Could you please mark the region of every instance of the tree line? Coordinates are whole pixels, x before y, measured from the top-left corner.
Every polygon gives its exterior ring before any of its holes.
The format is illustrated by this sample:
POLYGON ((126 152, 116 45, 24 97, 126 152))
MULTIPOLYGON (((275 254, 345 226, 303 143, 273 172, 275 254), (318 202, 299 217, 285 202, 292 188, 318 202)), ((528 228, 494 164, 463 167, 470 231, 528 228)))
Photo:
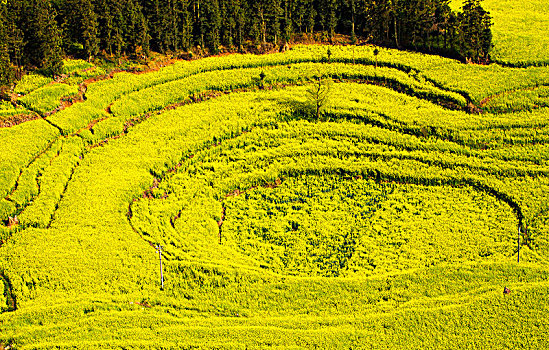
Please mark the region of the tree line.
POLYGON ((89 59, 97 55, 143 57, 147 56, 151 50, 162 53, 185 52, 195 49, 212 54, 218 53, 222 47, 230 51, 245 51, 249 48, 282 45, 302 36, 310 38, 313 33, 323 32, 326 40, 332 41, 337 33, 349 35, 350 41, 355 43, 358 37, 372 44, 448 55, 457 58, 479 62, 488 60, 491 47, 491 18, 481 5, 481 0, 465 0, 461 12, 455 12, 450 9, 448 0, 0 0, 0 85, 7 84, 22 67, 35 67, 50 75, 60 74, 62 66, 62 56, 67 55, 89 59))

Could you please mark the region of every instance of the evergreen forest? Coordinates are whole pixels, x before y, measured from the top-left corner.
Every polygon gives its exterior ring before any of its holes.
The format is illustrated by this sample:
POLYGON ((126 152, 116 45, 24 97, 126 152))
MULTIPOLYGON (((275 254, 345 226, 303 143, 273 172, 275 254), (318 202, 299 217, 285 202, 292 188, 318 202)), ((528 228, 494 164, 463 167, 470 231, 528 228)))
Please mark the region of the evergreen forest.
POLYGON ((15 72, 21 78, 20 68, 40 68, 47 75, 59 75, 62 70, 62 56, 67 55, 79 58, 91 59, 99 54, 113 56, 147 57, 150 51, 183 53, 216 54, 223 50, 231 52, 263 52, 267 49, 282 48, 288 43, 305 39, 333 42, 337 34, 349 35, 349 43, 356 43, 359 36, 364 42, 390 47, 442 54, 457 58, 487 63, 492 43, 491 18, 481 5, 480 0, 467 0, 460 11, 452 11, 449 0, 54 0, 3 0, 0 4, 0 83, 7 84, 13 80, 15 72), (323 34, 315 39, 316 32, 323 34))

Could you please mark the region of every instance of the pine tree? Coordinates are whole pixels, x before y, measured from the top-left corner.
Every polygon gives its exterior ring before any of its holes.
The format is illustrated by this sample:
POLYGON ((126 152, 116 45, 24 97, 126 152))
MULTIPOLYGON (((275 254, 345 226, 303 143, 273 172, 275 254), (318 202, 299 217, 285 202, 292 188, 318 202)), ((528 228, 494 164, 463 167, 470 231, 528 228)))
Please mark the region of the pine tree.
POLYGON ((150 28, 150 33, 152 37, 152 45, 154 49, 163 53, 172 50, 178 50, 179 44, 178 38, 179 26, 177 25, 176 10, 177 0, 154 0, 152 1, 147 1, 143 8, 144 15, 150 28))
POLYGON ((397 3, 398 12, 397 10, 398 36, 400 45, 407 47, 412 47, 416 50, 421 47, 425 48, 428 44, 432 33, 432 29, 435 23, 436 4, 443 0, 418 0, 416 1, 400 1, 397 3))
POLYGON ((480 27, 480 37, 481 47, 480 51, 481 53, 481 57, 486 63, 490 57, 489 55, 493 47, 492 39, 493 39, 491 28, 493 23, 492 24, 492 19, 488 12, 487 12, 482 9, 482 21, 480 27))
POLYGON ((96 12, 91 0, 80 0, 81 25, 82 39, 85 52, 89 60, 99 52, 98 24, 96 12))
POLYGON ((267 40, 267 12, 265 0, 253 0, 249 2, 251 2, 250 9, 254 16, 251 16, 251 29, 250 33, 252 37, 256 43, 266 44, 267 40))
POLYGON ((349 11, 350 21, 351 27, 350 31, 351 41, 352 44, 355 44, 357 40, 356 33, 356 1, 354 0, 346 0, 349 11))
POLYGON ((6 2, 8 9, 3 30, 8 36, 2 47, 2 65, 7 66, 7 60, 19 67, 42 67, 51 74, 60 70, 61 40, 68 53, 76 53, 90 58, 102 50, 110 54, 146 55, 151 45, 153 50, 164 52, 177 52, 197 45, 209 48, 210 53, 217 53, 221 45, 242 49, 246 40, 254 40, 256 44, 287 43, 296 32, 307 33, 320 29, 326 32, 331 41, 338 32, 350 34, 353 43, 356 35, 366 36, 371 42, 387 46, 411 48, 431 51, 440 50, 458 52, 462 57, 475 61, 486 61, 492 44, 490 15, 480 7, 480 0, 466 0, 462 14, 456 15, 448 6, 449 0, 0 0, 6 2), (51 4, 55 4, 61 15, 57 18, 51 4), (62 37, 56 20, 62 21, 62 37))
POLYGON ((6 14, 6 7, 4 3, 0 3, 0 86, 6 86, 12 83, 14 76, 9 55, 9 47, 8 22, 6 14))
POLYGON ((108 54, 113 55, 114 41, 115 32, 114 23, 114 17, 112 13, 109 0, 95 0, 95 8, 97 15, 98 24, 99 32, 98 30, 99 46, 100 50, 105 50, 108 54))
POLYGON ((327 29, 330 41, 332 42, 336 31, 336 27, 338 23, 337 13, 338 7, 338 1, 336 0, 326 0, 326 5, 325 3, 326 9, 326 29, 327 29))
POLYGON ((166 3, 166 1, 154 0, 140 0, 140 4, 142 8, 142 12, 146 20, 149 27, 149 35, 151 36, 150 45, 152 50, 164 53, 165 52, 165 48, 160 38, 161 34, 160 26, 161 26, 160 20, 161 14, 161 10, 160 6, 166 3))
POLYGON ((463 11, 460 17, 459 30, 459 50, 462 57, 469 61, 479 62, 488 60, 490 51, 492 47, 491 20, 489 13, 482 8, 480 0, 466 0, 463 6, 463 11))
POLYGON ((190 0, 176 0, 174 6, 174 13, 176 21, 177 32, 175 40, 175 45, 174 49, 177 51, 181 49, 190 49, 192 45, 192 23, 191 14, 189 10, 190 4, 190 0))
POLYGON ((448 49, 448 39, 451 23, 451 17, 454 15, 449 5, 450 0, 443 0, 436 3, 435 18, 435 25, 437 30, 436 34, 437 38, 437 48, 443 50, 442 53, 448 49))
POLYGON ((305 20, 307 12, 307 0, 302 0, 300 1, 296 1, 293 8, 293 18, 294 24, 298 32, 304 33, 306 31, 305 20))
MULTIPOLYGON (((130 23, 128 9, 131 9, 130 0, 96 0, 95 7, 97 11, 100 31, 100 48, 106 51, 110 55, 114 55, 119 56, 127 51, 129 46, 127 41, 130 34, 130 27, 134 27, 134 23, 130 23)), ((136 17, 132 13, 131 16, 136 17)))
POLYGON ((221 16, 219 4, 219 0, 207 0, 203 2, 203 32, 205 35, 205 44, 210 50, 213 54, 217 54, 219 51, 220 42, 221 20, 221 16))
POLYGON ((204 37, 206 29, 205 24, 205 18, 203 18, 203 6, 201 6, 204 0, 192 0, 193 25, 193 36, 195 44, 198 44, 203 50, 205 46, 205 37, 204 37))
POLYGON ((248 13, 248 9, 247 4, 245 0, 234 0, 233 2, 234 16, 236 24, 236 41, 238 48, 239 52, 243 52, 243 46, 246 27, 246 14, 248 13))
POLYGON ((148 33, 148 26, 139 3, 135 0, 127 0, 125 10, 124 8, 125 25, 126 23, 124 34, 125 36, 126 50, 133 55, 139 55, 143 54, 148 55, 150 37, 148 33))
MULTIPOLYGON (((22 52, 23 62, 32 65, 37 66, 42 69, 44 73, 53 76, 61 73, 63 64, 62 65, 61 33, 55 19, 57 14, 49 1, 39 0, 26 0, 20 2, 21 6, 14 6, 13 9, 19 12, 15 26, 22 31, 24 44, 22 52)), ((12 4, 16 3, 18 1, 13 1, 12 4)))
POLYGON ((313 34, 315 28, 317 12, 314 6, 314 2, 313 0, 309 0, 307 6, 308 4, 308 9, 306 19, 305 17, 306 33, 309 34, 313 34))
POLYGON ((226 46, 230 47, 234 46, 236 30, 237 24, 236 23, 234 7, 233 1, 227 0, 220 0, 219 3, 221 15, 221 43, 226 46))
POLYGON ((281 23, 283 18, 284 12, 281 4, 281 0, 269 0, 266 7, 267 9, 268 27, 269 39, 275 44, 277 44, 280 38, 282 33, 281 28, 281 23))
POLYGON ((55 11, 50 7, 46 7, 42 8, 48 10, 45 12, 39 12, 38 20, 44 22, 45 26, 37 33, 42 45, 40 45, 43 58, 41 64, 41 68, 46 75, 54 76, 62 73, 63 65, 62 58, 63 60, 63 55, 61 47, 62 42, 61 39, 61 33, 55 20, 55 11))
POLYGON ((390 26, 392 15, 391 8, 391 4, 389 0, 375 0, 367 3, 364 9, 365 33, 374 43, 381 44, 390 45, 390 26))
POLYGON ((99 49, 98 27, 97 16, 93 3, 89 0, 67 0, 60 5, 60 11, 63 22, 64 45, 66 50, 73 50, 71 45, 78 44, 83 48, 83 54, 89 59, 98 53, 99 49))
POLYGON ((295 0, 286 0, 284 3, 284 7, 283 30, 283 37, 284 43, 288 43, 290 40, 292 36, 294 31, 293 26, 293 19, 292 17, 295 4, 295 0))

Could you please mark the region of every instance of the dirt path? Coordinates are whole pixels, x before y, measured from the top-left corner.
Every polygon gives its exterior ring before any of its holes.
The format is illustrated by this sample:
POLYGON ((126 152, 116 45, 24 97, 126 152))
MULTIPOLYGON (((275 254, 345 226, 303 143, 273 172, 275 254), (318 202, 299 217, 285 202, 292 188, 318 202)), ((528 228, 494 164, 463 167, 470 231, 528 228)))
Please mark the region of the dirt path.
MULTIPOLYGON (((16 126, 28 121, 39 119, 44 119, 59 112, 71 106, 76 103, 82 102, 86 100, 86 93, 89 85, 101 81, 112 79, 118 73, 126 72, 134 74, 144 74, 160 70, 162 68, 173 64, 180 60, 171 59, 164 61, 154 61, 154 64, 146 69, 139 70, 135 69, 124 70, 122 69, 116 69, 111 71, 107 74, 89 78, 80 83, 77 95, 71 99, 65 100, 60 100, 60 105, 55 109, 46 113, 42 116, 33 111, 26 113, 5 118, 0 121, 0 128, 16 126)), ((69 77, 68 75, 49 84, 57 84, 64 83, 69 77)), ((10 99, 16 103, 17 97, 13 93, 10 99)), ((96 68, 95 66, 84 70, 84 71, 96 68)))
POLYGON ((533 91, 537 89, 545 86, 549 86, 549 84, 539 84, 541 85, 530 86, 530 87, 514 89, 502 92, 488 96, 481 101, 479 105, 479 108, 483 108, 487 106, 492 100, 503 96, 506 95, 512 94, 521 91, 533 91))

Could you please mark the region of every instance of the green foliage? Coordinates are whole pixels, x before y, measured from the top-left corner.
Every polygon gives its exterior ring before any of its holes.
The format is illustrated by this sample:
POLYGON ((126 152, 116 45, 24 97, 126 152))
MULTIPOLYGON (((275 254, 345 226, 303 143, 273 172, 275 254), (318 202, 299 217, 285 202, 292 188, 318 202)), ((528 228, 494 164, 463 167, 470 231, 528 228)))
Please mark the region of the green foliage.
POLYGON ((0 167, 0 194, 4 198, 10 191, 14 187, 21 169, 31 162, 37 156, 59 135, 58 130, 43 120, 35 120, 10 128, 4 128, 0 129, 0 138, 3 142, 0 143, 0 159, 2 160, 0 167))
MULTIPOLYGON (((549 4, 544 0, 531 0, 519 2, 511 0, 483 0, 483 6, 493 18, 493 37, 494 47, 491 53, 491 58, 497 62, 519 66, 549 65, 548 55, 549 39, 546 34, 549 30, 549 4)), ((452 0, 452 7, 457 10, 462 4, 462 0, 452 0)))
MULTIPOLYGON (((332 64, 322 64, 325 47, 301 46, 284 53, 260 56, 236 55, 179 63, 143 75, 123 73, 88 86, 85 100, 43 119, 0 131, 0 183, 7 210, 17 213, 22 223, 15 229, 0 227, 2 275, 8 278, 18 311, 0 314, 0 343, 22 348, 156 348, 286 348, 365 348, 378 346, 400 348, 468 347, 472 338, 482 348, 531 346, 545 349, 547 340, 541 329, 547 324, 549 161, 547 108, 497 114, 469 114, 464 107, 493 95, 520 90, 549 82, 547 68, 520 69, 463 65, 447 59, 380 48, 375 69, 374 47, 332 47, 332 64), (322 120, 304 121, 295 109, 307 102, 308 79, 321 76, 335 80, 322 120), (164 245, 165 289, 160 292, 157 253, 150 244, 164 245), (520 237, 521 263, 516 265, 517 224, 529 227, 520 237), (257 89, 257 77, 265 73, 263 88, 257 89)), ((545 101, 542 93, 531 100, 545 101)))
POLYGON ((14 78, 14 72, 12 68, 9 53, 9 44, 8 24, 7 13, 6 8, 4 3, 0 3, 0 86, 8 86, 13 82, 14 78))
POLYGON ((27 226, 41 227, 44 228, 48 226, 52 218, 52 216, 65 190, 66 186, 72 175, 74 169, 77 165, 81 156, 83 147, 82 140, 76 136, 63 140, 63 144, 55 157, 51 160, 49 165, 38 178, 38 185, 40 194, 34 199, 32 203, 24 209, 19 218, 22 225, 27 226))
MULTIPOLYGON (((50 2, 40 2, 35 2, 34 13, 28 17, 35 15, 35 19, 31 24, 28 38, 31 46, 38 48, 37 52, 29 52, 39 66, 41 71, 47 76, 55 76, 61 74, 63 67, 61 41, 61 32, 55 18, 57 14, 50 2)), ((25 20, 30 20, 30 17, 25 20)))
POLYGON ((274 189, 266 188, 253 189, 239 196, 225 200, 226 214, 222 231, 225 244, 233 245, 235 250, 254 257, 261 265, 280 273, 304 276, 354 276, 391 272, 429 266, 443 262, 473 261, 478 259, 495 258, 500 254, 512 251, 513 242, 509 236, 505 239, 505 232, 512 232, 516 226, 509 209, 492 198, 477 194, 471 189, 433 188, 411 185, 376 184, 373 180, 349 179, 329 175, 319 177, 301 176, 284 180, 282 184, 274 189), (484 233, 481 242, 476 234, 479 230, 484 233))
POLYGON ((29 112, 28 110, 24 108, 19 106, 15 107, 13 105, 11 102, 4 101, 0 101, 0 120, 6 117, 28 113, 29 112))
POLYGON ((492 35, 491 28, 492 24, 490 14, 481 6, 481 0, 465 0, 463 6, 463 11, 459 17, 459 53, 469 61, 478 62, 488 62, 489 58, 489 54, 492 48, 492 35))
POLYGON ((15 203, 12 202, 4 199, 3 199, 1 200, 0 201, 0 217, 4 219, 2 220, 7 220, 8 216, 12 216, 16 213, 16 208, 15 203))
POLYGON ((47 84, 53 81, 51 78, 42 75, 36 74, 29 74, 24 76, 17 84, 14 89, 15 94, 22 94, 24 95, 46 85, 47 84))
POLYGON ((492 113, 503 113, 523 111, 532 111, 541 108, 549 107, 548 96, 549 98, 549 86, 542 86, 512 91, 495 96, 489 100, 484 108, 492 113))
POLYGON ((95 12, 93 2, 89 0, 67 0, 60 3, 61 16, 63 20, 63 29, 65 37, 65 41, 64 45, 70 54, 76 54, 88 57, 94 56, 99 50, 98 24, 97 13, 95 12), (80 45, 80 49, 74 49, 80 45))
POLYGON ((49 112, 57 108, 61 105, 61 99, 72 97, 78 93, 78 87, 73 85, 61 84, 51 84, 35 90, 19 99, 20 102, 27 108, 42 114, 49 112))
POLYGON ((77 73, 81 71, 87 70, 94 67, 94 65, 84 60, 78 59, 67 59, 63 60, 63 73, 66 74, 70 74, 77 73))

